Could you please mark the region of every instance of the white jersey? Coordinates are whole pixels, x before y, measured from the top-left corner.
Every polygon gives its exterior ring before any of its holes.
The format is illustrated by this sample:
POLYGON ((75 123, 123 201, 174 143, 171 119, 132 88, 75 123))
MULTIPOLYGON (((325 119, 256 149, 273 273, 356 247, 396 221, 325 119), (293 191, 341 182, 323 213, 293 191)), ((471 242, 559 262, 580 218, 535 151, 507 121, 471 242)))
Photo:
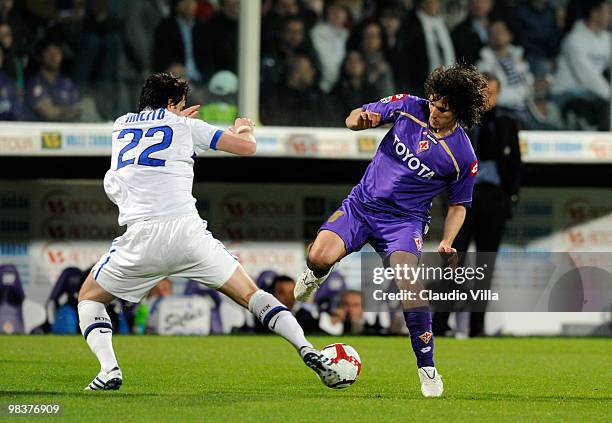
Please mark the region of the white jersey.
POLYGON ((200 120, 179 116, 164 109, 148 110, 138 113, 130 113, 120 117, 115 121, 112 136, 112 156, 111 167, 107 172, 104 179, 104 188, 107 195, 119 208, 119 217, 118 221, 120 226, 167 216, 177 216, 196 213, 195 200, 192 194, 194 157, 200 152, 214 148, 223 131, 200 120))

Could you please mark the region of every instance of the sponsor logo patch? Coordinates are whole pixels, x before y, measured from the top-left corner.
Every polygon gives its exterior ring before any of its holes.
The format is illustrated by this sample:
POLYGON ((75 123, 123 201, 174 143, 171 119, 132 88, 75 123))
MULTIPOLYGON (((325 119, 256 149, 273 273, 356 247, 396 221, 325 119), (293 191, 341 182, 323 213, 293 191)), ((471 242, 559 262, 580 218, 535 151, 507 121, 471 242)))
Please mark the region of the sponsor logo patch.
POLYGON ((478 160, 476 160, 471 164, 470 169, 470 175, 475 177, 478 172, 478 160))
POLYGON ((431 331, 427 331, 425 332, 418 337, 426 344, 428 344, 430 341, 433 335, 431 331))
POLYGON ((432 347, 431 349, 431 346, 426 346, 428 347, 425 347, 420 350, 422 353, 426 353, 430 351, 431 351, 432 347))
POLYGON ((62 145, 62 136, 60 132, 43 132, 41 138, 41 144, 43 149, 61 149, 62 145))
POLYGON ((390 96, 384 98, 380 100, 380 102, 385 104, 391 102, 397 101, 402 99, 406 97, 408 95, 403 93, 401 94, 397 94, 390 96))

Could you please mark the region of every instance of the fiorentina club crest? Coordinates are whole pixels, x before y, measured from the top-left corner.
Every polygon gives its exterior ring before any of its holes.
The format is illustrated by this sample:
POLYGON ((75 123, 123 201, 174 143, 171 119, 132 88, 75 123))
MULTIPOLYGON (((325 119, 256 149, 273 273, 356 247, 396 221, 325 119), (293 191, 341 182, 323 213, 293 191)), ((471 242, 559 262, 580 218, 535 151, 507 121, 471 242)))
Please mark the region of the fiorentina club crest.
POLYGON ((414 238, 415 243, 418 250, 419 251, 421 251, 422 247, 422 243, 421 238, 414 238))
POLYGON ((431 331, 427 331, 425 332, 418 337, 426 344, 428 344, 433 336, 431 331))
POLYGON ((422 140, 420 141, 419 142, 419 147, 416 153, 417 154, 418 154, 423 151, 425 151, 429 149, 429 141, 427 140, 422 140))

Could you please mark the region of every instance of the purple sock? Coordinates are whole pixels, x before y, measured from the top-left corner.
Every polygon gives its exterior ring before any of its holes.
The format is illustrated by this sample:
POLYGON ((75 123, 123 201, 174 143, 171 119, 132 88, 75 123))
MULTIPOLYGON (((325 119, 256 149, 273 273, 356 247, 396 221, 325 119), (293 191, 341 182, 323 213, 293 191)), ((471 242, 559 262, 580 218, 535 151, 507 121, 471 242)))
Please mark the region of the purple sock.
POLYGON ((428 307, 419 307, 403 313, 406 324, 410 334, 412 347, 416 357, 418 367, 434 367, 434 340, 432 330, 432 321, 431 314, 428 307))

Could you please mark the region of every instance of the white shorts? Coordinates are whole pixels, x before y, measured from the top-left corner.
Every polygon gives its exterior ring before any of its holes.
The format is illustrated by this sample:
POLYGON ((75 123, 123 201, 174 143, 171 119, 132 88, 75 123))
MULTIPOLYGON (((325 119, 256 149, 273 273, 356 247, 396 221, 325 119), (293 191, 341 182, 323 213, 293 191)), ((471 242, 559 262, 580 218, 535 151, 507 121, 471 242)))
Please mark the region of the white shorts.
POLYGON ((114 240, 109 250, 92 269, 93 276, 100 286, 116 297, 132 302, 138 302, 157 284, 165 277, 173 276, 195 280, 213 289, 217 289, 229 279, 239 264, 237 260, 207 229, 207 223, 196 214, 184 216, 175 216, 131 224, 122 236, 114 240))

